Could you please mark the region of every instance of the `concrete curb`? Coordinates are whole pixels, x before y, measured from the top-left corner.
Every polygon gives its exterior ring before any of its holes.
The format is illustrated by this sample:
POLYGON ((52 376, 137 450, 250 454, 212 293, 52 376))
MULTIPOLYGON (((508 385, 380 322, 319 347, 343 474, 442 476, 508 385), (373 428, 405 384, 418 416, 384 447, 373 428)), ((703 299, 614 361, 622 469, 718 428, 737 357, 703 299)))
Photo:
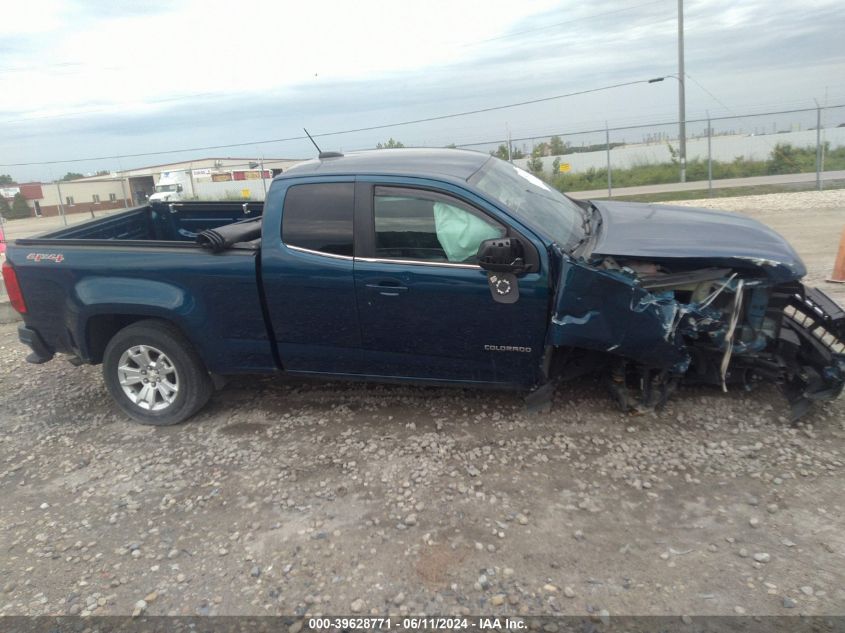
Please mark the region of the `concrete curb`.
POLYGON ((20 316, 12 307, 8 301, 0 301, 0 324, 10 324, 21 320, 20 316))

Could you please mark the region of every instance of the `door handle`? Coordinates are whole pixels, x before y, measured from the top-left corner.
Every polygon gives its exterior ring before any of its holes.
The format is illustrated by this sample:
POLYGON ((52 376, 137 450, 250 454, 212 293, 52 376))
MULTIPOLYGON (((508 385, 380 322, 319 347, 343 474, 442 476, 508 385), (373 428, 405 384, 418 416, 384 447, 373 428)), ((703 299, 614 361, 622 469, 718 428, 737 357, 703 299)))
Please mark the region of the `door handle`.
POLYGON ((402 293, 407 292, 408 288, 404 286, 387 283, 379 283, 377 284, 366 284, 366 288, 377 291, 383 296, 388 296, 393 297, 398 296, 402 293))

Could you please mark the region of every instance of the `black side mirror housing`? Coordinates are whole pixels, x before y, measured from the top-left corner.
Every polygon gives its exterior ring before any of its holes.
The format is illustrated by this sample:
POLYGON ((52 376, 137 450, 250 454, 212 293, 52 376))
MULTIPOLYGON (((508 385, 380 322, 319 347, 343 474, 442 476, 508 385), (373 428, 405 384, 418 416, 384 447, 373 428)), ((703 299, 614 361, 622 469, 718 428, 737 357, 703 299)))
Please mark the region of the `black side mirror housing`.
POLYGON ((488 271, 501 273, 506 272, 518 274, 526 270, 525 257, 525 250, 521 240, 515 237, 504 237, 485 240, 480 243, 477 256, 479 266, 488 271))

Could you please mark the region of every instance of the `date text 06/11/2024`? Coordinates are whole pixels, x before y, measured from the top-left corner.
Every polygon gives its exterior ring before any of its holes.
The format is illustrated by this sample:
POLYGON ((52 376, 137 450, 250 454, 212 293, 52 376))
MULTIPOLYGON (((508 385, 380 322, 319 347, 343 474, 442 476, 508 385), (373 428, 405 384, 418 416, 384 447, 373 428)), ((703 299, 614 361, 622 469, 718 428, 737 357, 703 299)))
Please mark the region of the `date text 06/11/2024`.
POLYGON ((360 629, 377 630, 390 630, 394 629, 411 631, 438 630, 448 631, 473 630, 523 630, 527 628, 526 621, 517 618, 479 617, 472 618, 460 617, 456 618, 440 617, 405 617, 401 618, 381 617, 315 617, 308 620, 308 628, 314 631, 335 629, 350 630, 360 629))

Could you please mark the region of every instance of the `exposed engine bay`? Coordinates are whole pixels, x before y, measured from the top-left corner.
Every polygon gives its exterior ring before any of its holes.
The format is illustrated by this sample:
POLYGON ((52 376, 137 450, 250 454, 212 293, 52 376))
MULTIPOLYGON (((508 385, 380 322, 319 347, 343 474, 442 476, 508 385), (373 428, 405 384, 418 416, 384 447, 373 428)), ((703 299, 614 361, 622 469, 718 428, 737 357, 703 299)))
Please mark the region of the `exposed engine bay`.
POLYGON ((789 402, 793 421, 806 412, 813 401, 838 398, 845 382, 845 312, 823 293, 779 273, 777 262, 672 258, 663 260, 593 254, 587 261, 563 257, 549 343, 559 349, 549 375, 566 378, 579 373, 575 366, 604 369, 612 396, 624 411, 641 411, 661 407, 679 384, 710 384, 722 389, 749 388, 762 381, 777 383, 789 402), (583 350, 593 351, 586 360, 583 350))

